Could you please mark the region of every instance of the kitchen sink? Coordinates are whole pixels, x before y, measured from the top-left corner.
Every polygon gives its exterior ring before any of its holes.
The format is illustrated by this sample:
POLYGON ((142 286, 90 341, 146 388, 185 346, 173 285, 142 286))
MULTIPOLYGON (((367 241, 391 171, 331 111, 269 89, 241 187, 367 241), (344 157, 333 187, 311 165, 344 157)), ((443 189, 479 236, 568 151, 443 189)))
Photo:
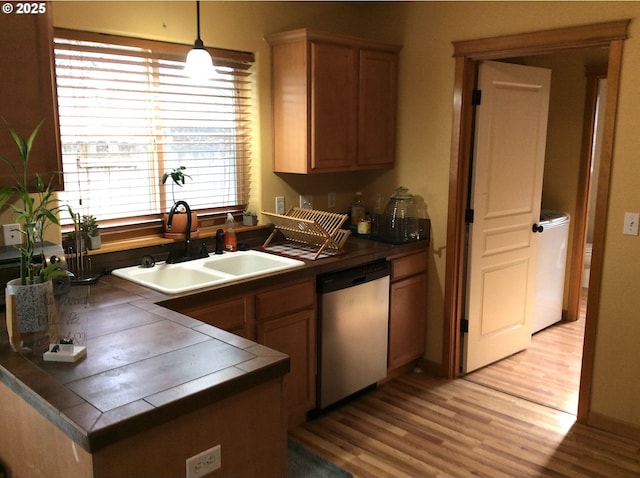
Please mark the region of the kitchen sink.
POLYGON ((154 267, 148 268, 137 266, 115 269, 112 273, 117 276, 167 294, 174 294, 186 292, 216 285, 223 285, 250 278, 254 278, 285 270, 303 266, 304 262, 299 260, 251 250, 227 253, 175 264, 158 263, 154 267))
POLYGON ((257 251, 244 251, 248 253, 233 253, 225 254, 221 257, 214 257, 210 259, 206 259, 202 264, 206 269, 236 276, 242 276, 259 274, 263 272, 270 272, 289 268, 293 265, 304 264, 303 262, 270 254, 257 251), (292 261, 296 263, 292 265, 292 261))

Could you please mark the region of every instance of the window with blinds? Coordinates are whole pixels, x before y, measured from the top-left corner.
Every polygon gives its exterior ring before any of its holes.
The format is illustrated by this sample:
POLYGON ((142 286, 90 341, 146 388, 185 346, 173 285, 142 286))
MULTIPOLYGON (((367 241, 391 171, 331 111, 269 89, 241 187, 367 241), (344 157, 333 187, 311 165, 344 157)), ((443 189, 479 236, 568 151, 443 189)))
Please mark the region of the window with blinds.
MULTIPOLYGON (((210 49, 215 64, 215 76, 198 84, 183 72, 184 62, 189 46, 57 29, 55 33, 55 62, 65 191, 60 194, 61 204, 69 204, 76 212, 95 215, 100 222, 137 223, 156 220, 161 212, 167 212, 175 201, 183 200, 200 213, 217 213, 242 210, 248 202, 251 125, 250 115, 252 92, 251 67, 254 59, 252 53, 210 49), (161 186, 162 174, 180 166, 185 166, 186 182, 183 187, 173 186, 171 178, 161 186)), ((70 223, 70 217, 61 217, 62 223, 70 223)))

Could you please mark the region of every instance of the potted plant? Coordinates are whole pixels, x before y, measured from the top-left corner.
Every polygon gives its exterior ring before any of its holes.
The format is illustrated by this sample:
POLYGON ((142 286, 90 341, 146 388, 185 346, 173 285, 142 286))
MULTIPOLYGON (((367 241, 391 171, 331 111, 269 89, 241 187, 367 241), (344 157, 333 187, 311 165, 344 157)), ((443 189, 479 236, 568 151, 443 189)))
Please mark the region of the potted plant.
MULTIPOLYGON (((59 223, 57 215, 60 209, 51 184, 45 185, 40 176, 36 174, 31 193, 28 175, 29 156, 35 138, 42 124, 42 121, 26 140, 7 124, 8 129, 18 148, 20 161, 22 165, 22 181, 18 180, 15 185, 0 186, 0 209, 15 200, 11 207, 16 215, 16 222, 20 224, 19 232, 23 239, 22 243, 16 246, 20 253, 20 277, 7 282, 7 294, 15 296, 18 328, 21 333, 40 332, 47 329, 52 319, 51 315, 56 307, 49 307, 53 301, 53 286, 52 279, 69 274, 56 263, 46 265, 44 258, 42 237, 48 226, 59 223)), ((15 172, 16 164, 5 157, 0 156, 0 160, 6 164, 15 172)))
POLYGON ((95 216, 90 214, 82 215, 81 225, 81 229, 85 237, 87 243, 90 250, 95 250, 101 248, 101 239, 99 227, 96 220, 95 216))
MULTIPOLYGON (((171 229, 167 229, 167 222, 169 217, 169 213, 163 213, 164 236, 168 238, 184 238, 187 226, 187 216, 184 210, 178 208, 172 220, 172 225, 171 229)), ((171 179, 172 197, 174 204, 177 202, 175 196, 175 186, 183 187, 187 178, 192 178, 185 173, 186 166, 180 166, 164 173, 161 179, 161 184, 165 185, 168 180, 171 179)), ((191 211, 191 237, 196 237, 198 229, 198 219, 196 211, 191 211)))
POLYGON ((257 225, 258 220, 257 219, 257 214, 254 212, 247 210, 243 212, 243 225, 249 226, 253 226, 257 225))

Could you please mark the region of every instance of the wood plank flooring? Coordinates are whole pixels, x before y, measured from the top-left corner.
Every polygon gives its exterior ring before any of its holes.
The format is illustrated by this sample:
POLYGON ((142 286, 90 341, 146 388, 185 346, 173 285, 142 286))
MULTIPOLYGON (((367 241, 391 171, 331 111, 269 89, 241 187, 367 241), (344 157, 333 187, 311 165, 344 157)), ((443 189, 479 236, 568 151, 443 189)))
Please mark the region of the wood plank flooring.
POLYGON ((576 415, 577 411, 585 319, 580 319, 573 322, 559 322, 539 332, 532 337, 532 343, 529 348, 493 364, 473 372, 463 377, 464 379, 482 385, 576 415))
POLYGON ((389 382, 378 389, 290 431, 290 436, 312 451, 337 464, 357 477, 529 477, 627 477, 640 476, 640 443, 576 424, 573 415, 460 379, 451 381, 422 374, 410 373, 389 382))
POLYGON ((290 431, 290 436, 314 452, 337 464, 357 477, 492 477, 598 477, 617 478, 640 477, 640 443, 575 423, 580 362, 584 324, 583 320, 560 324, 534 335, 534 348, 525 355, 519 354, 508 359, 492 372, 488 366, 474 379, 444 380, 417 373, 409 373, 389 382, 378 389, 290 431), (557 355, 555 362, 551 362, 551 354, 557 355), (539 368, 536 362, 545 362, 539 368))
POLYGON ((583 289, 578 321, 569 322, 559 322, 533 335, 531 345, 528 349, 464 376, 464 379, 547 406, 576 415, 578 403, 580 376, 585 326, 587 288, 583 289))

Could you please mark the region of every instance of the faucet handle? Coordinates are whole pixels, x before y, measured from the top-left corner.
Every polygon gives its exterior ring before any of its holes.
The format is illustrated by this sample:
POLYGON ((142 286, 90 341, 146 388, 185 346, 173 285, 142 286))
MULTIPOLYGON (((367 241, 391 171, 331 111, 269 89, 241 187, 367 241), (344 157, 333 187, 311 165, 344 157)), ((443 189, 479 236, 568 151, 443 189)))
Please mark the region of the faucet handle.
POLYGON ((215 254, 221 254, 223 253, 224 245, 224 233, 223 229, 217 229, 216 233, 215 244, 215 254))
POLYGON ((165 262, 167 263, 165 264, 170 264, 174 262, 173 253, 173 244, 169 244, 168 246, 169 250, 169 253, 167 258, 165 262))
POLYGON ((204 240, 201 245, 201 248, 199 253, 199 257, 203 258, 209 256, 208 251, 207 253, 206 243, 204 240))

